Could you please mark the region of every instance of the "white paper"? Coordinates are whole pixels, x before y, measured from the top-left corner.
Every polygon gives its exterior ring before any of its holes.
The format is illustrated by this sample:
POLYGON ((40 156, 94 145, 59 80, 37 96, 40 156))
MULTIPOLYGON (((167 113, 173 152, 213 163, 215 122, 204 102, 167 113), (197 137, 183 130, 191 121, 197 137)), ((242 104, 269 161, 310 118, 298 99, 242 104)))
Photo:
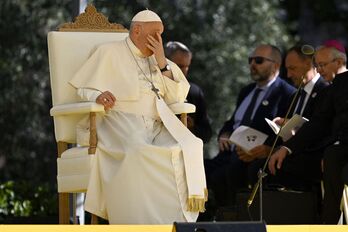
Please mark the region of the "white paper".
POLYGON ((245 126, 240 126, 233 132, 229 139, 231 142, 240 147, 246 152, 247 152, 253 148, 264 143, 268 136, 268 135, 265 134, 259 131, 249 127, 245 126))
POLYGON ((286 141, 291 138, 304 123, 308 121, 309 120, 297 114, 296 113, 293 117, 288 120, 280 131, 280 126, 278 125, 274 122, 266 118, 265 119, 269 126, 271 127, 275 134, 278 134, 279 132, 279 136, 284 140, 282 141, 286 141))

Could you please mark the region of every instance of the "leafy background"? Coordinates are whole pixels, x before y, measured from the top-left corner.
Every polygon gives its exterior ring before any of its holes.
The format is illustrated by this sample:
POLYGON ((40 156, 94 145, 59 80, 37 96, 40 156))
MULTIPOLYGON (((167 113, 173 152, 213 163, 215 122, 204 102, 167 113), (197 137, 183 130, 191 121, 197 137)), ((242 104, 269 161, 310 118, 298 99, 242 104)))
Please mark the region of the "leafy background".
MULTIPOLYGON (((284 50, 300 41, 316 45, 329 38, 337 38, 346 44, 348 3, 343 0, 328 1, 322 0, 238 0, 120 0, 116 1, 106 0, 90 1, 113 22, 121 23, 127 27, 132 16, 146 7, 159 13, 165 24, 164 42, 171 40, 177 40, 186 44, 193 51, 193 61, 188 78, 202 86, 206 96, 209 114, 216 135, 222 124, 231 114, 235 106, 236 96, 242 86, 250 81, 247 60, 249 52, 260 43, 270 43, 278 46, 284 50)), ((72 21, 77 11, 78 1, 60 0, 1 0, 0 5, 0 145, 0 219, 5 221, 10 216, 24 216, 57 215, 56 172, 56 148, 53 130, 53 122, 49 114, 51 103, 46 36, 49 31, 54 30, 60 23, 72 21)), ((206 156, 214 156, 218 147, 214 138, 206 147, 206 156)))

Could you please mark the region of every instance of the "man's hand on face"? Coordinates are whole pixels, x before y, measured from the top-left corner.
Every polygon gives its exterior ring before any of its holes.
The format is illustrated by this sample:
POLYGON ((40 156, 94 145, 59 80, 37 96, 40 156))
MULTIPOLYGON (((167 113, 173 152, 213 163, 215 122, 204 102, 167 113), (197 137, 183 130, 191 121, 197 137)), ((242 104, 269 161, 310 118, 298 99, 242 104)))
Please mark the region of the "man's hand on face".
POLYGON ((160 68, 163 68, 167 63, 164 52, 163 44, 162 39, 160 33, 157 32, 154 38, 152 35, 148 35, 147 38, 148 43, 146 45, 154 54, 156 60, 160 68))
POLYGON ((111 108, 115 105, 116 99, 112 93, 108 91, 105 91, 98 96, 96 100, 96 103, 103 105, 105 110, 109 110, 111 108))

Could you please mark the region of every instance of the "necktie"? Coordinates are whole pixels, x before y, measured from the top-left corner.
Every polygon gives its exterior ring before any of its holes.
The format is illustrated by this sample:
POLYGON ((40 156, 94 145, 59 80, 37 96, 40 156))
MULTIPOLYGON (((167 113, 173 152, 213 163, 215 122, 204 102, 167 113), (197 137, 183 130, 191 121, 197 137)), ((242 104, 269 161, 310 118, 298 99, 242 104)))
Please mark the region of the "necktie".
POLYGON ((295 114, 302 115, 301 113, 304 103, 306 96, 306 91, 303 89, 301 89, 299 95, 300 95, 298 99, 298 104, 296 109, 295 114))
POLYGON ((262 89, 258 88, 256 88, 253 95, 249 105, 248 106, 245 112, 241 122, 240 125, 242 125, 249 126, 251 122, 252 113, 253 113, 258 96, 262 89))

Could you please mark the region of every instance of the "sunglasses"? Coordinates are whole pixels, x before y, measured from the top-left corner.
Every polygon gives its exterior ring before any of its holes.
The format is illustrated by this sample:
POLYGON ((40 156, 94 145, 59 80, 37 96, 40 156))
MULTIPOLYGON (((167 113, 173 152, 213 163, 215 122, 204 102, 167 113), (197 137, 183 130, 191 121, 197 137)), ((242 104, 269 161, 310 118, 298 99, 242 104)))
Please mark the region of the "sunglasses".
POLYGON ((248 59, 248 63, 251 64, 252 62, 253 59, 256 64, 261 64, 266 61, 275 62, 275 61, 269 58, 258 56, 254 56, 256 57, 249 57, 248 59))

